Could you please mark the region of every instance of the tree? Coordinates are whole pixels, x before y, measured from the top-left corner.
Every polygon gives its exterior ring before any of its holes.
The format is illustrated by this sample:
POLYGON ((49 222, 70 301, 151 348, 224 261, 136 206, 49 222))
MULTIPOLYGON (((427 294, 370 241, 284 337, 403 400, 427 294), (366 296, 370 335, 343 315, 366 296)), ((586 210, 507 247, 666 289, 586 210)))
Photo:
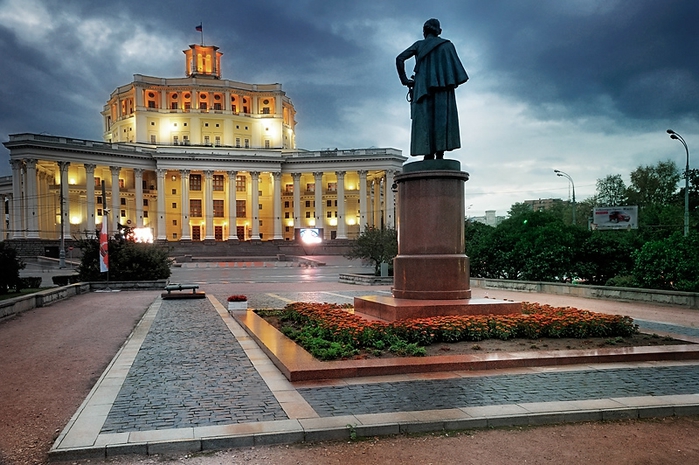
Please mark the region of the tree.
POLYGON ((371 261, 374 265, 374 275, 379 276, 381 263, 391 263, 393 259, 397 254, 398 247, 397 242, 397 233, 395 229, 391 228, 379 228, 372 226, 367 226, 360 234, 353 243, 350 250, 344 257, 354 259, 363 259, 371 261))
POLYGON ((656 289, 665 289, 694 292, 699 291, 699 234, 693 233, 686 237, 678 231, 671 236, 661 240, 647 242, 635 255, 635 261, 633 275, 638 284, 642 287, 656 289))
POLYGON ((631 184, 628 188, 627 193, 629 204, 636 205, 641 209, 651 205, 668 205, 677 202, 676 193, 678 189, 678 184, 680 177, 679 171, 677 166, 672 160, 658 162, 655 166, 640 166, 630 174, 631 184))
POLYGON ((508 216, 511 217, 519 216, 520 215, 532 211, 532 209, 531 205, 524 203, 516 203, 514 204, 513 204, 508 212, 508 216))
POLYGON ((627 205, 627 188, 620 174, 608 175, 606 177, 598 179, 596 185, 596 204, 599 206, 620 206, 627 205))
POLYGON ((19 274, 21 269, 24 269, 26 265, 21 259, 17 257, 17 251, 5 242, 0 242, 0 293, 5 294, 11 289, 14 289, 17 293, 22 289, 21 280, 19 274))
MULTIPOLYGON (((132 240, 127 239, 128 234, 117 233, 114 237, 109 237, 109 280, 132 281, 165 279, 169 277, 171 273, 170 267, 171 263, 167 250, 154 244, 136 243, 132 240)), ((99 257, 99 240, 95 238, 79 240, 78 245, 82 250, 82 258, 78 271, 82 281, 98 281, 107 279, 105 274, 100 272, 99 257)))

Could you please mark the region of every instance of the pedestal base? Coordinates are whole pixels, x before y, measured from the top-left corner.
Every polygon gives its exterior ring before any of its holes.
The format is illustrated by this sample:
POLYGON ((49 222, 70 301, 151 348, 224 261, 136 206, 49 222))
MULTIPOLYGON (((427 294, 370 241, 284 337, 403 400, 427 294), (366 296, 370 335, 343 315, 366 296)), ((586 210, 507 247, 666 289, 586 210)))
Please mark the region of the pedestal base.
POLYGON ((394 286, 392 290, 393 297, 400 299, 437 300, 451 300, 470 299, 471 295, 470 284, 470 270, 468 257, 463 254, 433 254, 431 255, 400 255, 394 258, 394 286))
POLYGON ((521 313, 521 302, 506 301, 490 299, 425 300, 406 299, 384 296, 366 296, 354 298, 355 312, 390 322, 401 319, 414 318, 425 318, 437 316, 456 315, 492 315, 521 313))

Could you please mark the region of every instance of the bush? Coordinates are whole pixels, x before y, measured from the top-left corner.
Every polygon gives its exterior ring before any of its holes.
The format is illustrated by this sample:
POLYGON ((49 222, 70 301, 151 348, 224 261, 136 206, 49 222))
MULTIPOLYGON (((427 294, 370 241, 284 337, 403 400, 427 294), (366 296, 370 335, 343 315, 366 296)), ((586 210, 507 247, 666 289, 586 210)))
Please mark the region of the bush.
POLYGON ((641 287, 655 289, 662 289, 695 292, 699 291, 699 234, 693 233, 686 237, 680 233, 676 233, 669 237, 661 240, 647 242, 635 255, 635 262, 633 272, 634 277, 641 287))
POLYGON ((22 282, 19 275, 20 270, 25 268, 26 264, 18 257, 15 249, 10 246, 5 242, 0 242, 0 293, 4 294, 11 290, 18 292, 22 289, 22 282))
MULTIPOLYGON (((115 281, 133 281, 167 279, 171 273, 170 266, 172 261, 168 256, 167 250, 154 244, 136 243, 119 235, 109 239, 109 279, 115 281)), ((78 269, 81 281, 103 281, 107 279, 106 273, 100 272, 99 257, 99 242, 97 238, 79 240, 78 245, 82 251, 81 263, 78 269)))
POLYGON ((36 289, 40 288, 42 280, 42 278, 40 277, 23 277, 25 278, 21 278, 21 284, 22 289, 36 289))
POLYGON ((52 279, 53 284, 59 286, 65 286, 76 283, 80 282, 80 277, 76 274, 72 275, 53 276, 52 279))

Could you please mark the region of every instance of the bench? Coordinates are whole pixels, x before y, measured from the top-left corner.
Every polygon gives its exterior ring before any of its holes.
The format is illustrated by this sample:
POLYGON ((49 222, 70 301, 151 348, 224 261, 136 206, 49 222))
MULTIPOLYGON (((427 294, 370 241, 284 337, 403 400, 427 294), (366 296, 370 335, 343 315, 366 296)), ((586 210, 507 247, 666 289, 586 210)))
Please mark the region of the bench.
POLYGON ((169 283, 163 288, 168 292, 160 294, 163 299, 193 298, 205 298, 205 293, 201 292, 197 292, 199 285, 195 284, 191 284, 169 283), (191 289, 193 293, 173 292, 174 291, 182 291, 189 290, 191 289))

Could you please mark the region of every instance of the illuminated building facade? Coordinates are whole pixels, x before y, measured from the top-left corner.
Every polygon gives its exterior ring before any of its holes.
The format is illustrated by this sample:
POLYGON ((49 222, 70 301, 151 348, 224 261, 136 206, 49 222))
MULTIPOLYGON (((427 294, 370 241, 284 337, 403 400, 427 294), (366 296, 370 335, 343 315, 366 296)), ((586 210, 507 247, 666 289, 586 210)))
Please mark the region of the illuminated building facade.
POLYGON ((396 149, 363 149, 308 151, 295 149, 295 108, 279 84, 249 84, 221 79, 220 68, 221 54, 215 46, 192 45, 186 52, 186 77, 171 79, 134 75, 134 81, 113 91, 103 111, 104 142, 35 134, 13 134, 4 145, 9 149, 12 168, 11 184, 0 182, 0 195, 9 201, 9 227, 1 236, 13 239, 52 239, 92 235, 107 214, 110 232, 117 224, 150 229, 157 241, 210 241, 295 240, 303 228, 318 228, 324 240, 355 238, 366 225, 394 225, 394 194, 390 187, 406 158, 396 149))

